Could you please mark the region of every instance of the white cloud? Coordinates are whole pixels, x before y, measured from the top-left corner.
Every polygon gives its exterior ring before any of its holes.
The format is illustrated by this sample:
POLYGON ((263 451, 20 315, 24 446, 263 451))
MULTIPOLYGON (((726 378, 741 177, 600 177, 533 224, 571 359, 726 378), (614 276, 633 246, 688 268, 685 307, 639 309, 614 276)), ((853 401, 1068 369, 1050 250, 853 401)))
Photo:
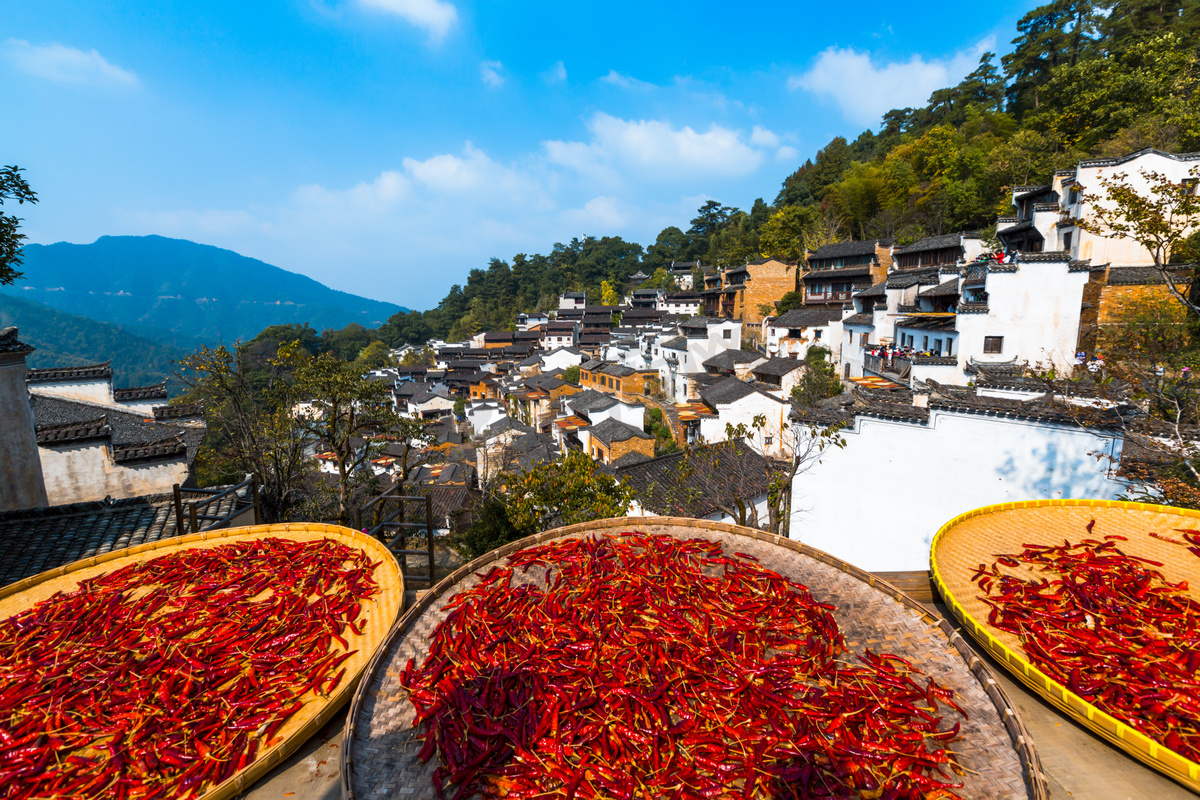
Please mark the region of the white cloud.
POLYGON ((775 155, 776 162, 783 162, 781 163, 793 162, 797 160, 799 156, 799 152, 796 148, 789 146, 783 146, 778 149, 775 155))
POLYGON ((622 75, 615 70, 611 70, 608 74, 600 78, 601 82, 608 83, 622 88, 644 90, 655 88, 654 84, 642 81, 627 75, 622 75))
MULTIPOLYGON (((763 163, 763 152, 743 141, 740 133, 714 124, 705 132, 698 132, 689 126, 674 128, 667 122, 656 120, 624 120, 599 112, 588 123, 593 137, 590 143, 550 141, 542 143, 552 163, 571 167, 585 174, 598 175, 604 167, 616 163, 660 177, 681 179, 696 176, 741 176, 751 173, 763 163)), ((757 139, 779 141, 774 133, 757 128, 757 139)))
POLYGON ((8 39, 4 47, 4 54, 17 69, 26 74, 59 83, 108 87, 130 87, 139 84, 135 74, 110 63, 94 49, 87 52, 55 43, 44 45, 33 45, 24 40, 8 39))
POLYGON ((490 60, 480 63, 480 76, 482 81, 487 85, 494 88, 503 85, 505 78, 499 73, 503 68, 503 64, 499 61, 493 61, 490 60))
POLYGON ((597 196, 584 204, 581 208, 564 210, 559 216, 562 221, 576 230, 586 233, 598 230, 621 230, 631 222, 631 215, 626 204, 616 198, 607 196, 597 196))
POLYGON ((564 62, 560 60, 554 64, 551 68, 542 74, 543 80, 548 84, 560 83, 566 81, 568 76, 565 67, 564 62))
POLYGON ((411 197, 411 180, 399 171, 385 170, 370 183, 362 182, 347 190, 330 190, 318 184, 310 184, 299 187, 293 194, 293 199, 298 205, 319 206, 335 203, 354 208, 361 212, 376 212, 395 205, 411 197))
POLYGON ((788 80, 788 89, 802 89, 832 99, 847 119, 859 124, 876 125, 887 110, 923 105, 934 90, 953 85, 974 69, 983 53, 994 48, 994 38, 987 38, 971 48, 944 59, 925 60, 917 54, 903 62, 876 63, 869 53, 847 48, 831 47, 822 52, 809 70, 788 80))
POLYGON ((432 41, 441 41, 457 21, 457 9, 453 4, 444 0, 359 0, 360 5, 365 7, 399 16, 413 25, 426 31, 432 41))
POLYGON ((774 148, 779 146, 779 137, 774 133, 759 126, 754 126, 750 138, 750 143, 766 148, 774 148))

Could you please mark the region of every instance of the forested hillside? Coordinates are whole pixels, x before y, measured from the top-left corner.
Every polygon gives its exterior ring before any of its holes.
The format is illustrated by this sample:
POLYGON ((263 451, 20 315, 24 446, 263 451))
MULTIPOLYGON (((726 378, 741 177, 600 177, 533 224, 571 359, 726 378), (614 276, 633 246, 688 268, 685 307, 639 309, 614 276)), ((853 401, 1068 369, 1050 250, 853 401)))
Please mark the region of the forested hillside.
MULTIPOLYGON (((112 359, 114 386, 119 388, 155 384, 171 376, 175 370, 173 362, 187 355, 186 350, 152 341, 112 325, 65 313, 25 299, 0 295, 0 327, 15 326, 20 329, 20 339, 36 348, 26 361, 31 368, 79 366, 112 359)), ((169 385, 169 390, 177 391, 182 387, 169 385)))
POLYGON ((402 307, 334 290, 312 279, 221 248, 157 236, 105 236, 90 244, 27 245, 23 250, 25 280, 12 286, 0 287, 0 292, 33 300, 65 312, 132 329, 158 342, 181 343, 198 340, 211 342, 250 338, 269 324, 308 323, 319 329, 342 327, 354 323, 376 328, 402 307))
POLYGON ((760 199, 747 211, 709 201, 685 229, 668 226, 647 249, 617 237, 587 238, 555 245, 548 255, 518 254, 509 262, 494 258, 487 268, 472 270, 465 286, 456 285, 434 310, 397 314, 367 337, 395 345, 438 337, 457 338, 510 325, 518 312, 549 309, 563 289, 586 290, 597 299, 603 279, 620 285, 639 268, 647 273, 674 260, 725 266, 766 255, 799 261, 805 249, 848 238, 889 237, 903 244, 928 235, 993 226, 995 217, 1008 211, 1011 186, 1047 181, 1054 170, 1072 166, 1082 157, 1123 154, 1149 146, 1168 151, 1200 150, 1200 0, 1058 0, 1033 10, 1019 21, 1011 53, 999 59, 989 52, 960 84, 935 91, 924 107, 893 110, 884 115, 877 132, 867 130, 852 141, 838 136, 784 179, 771 205, 760 199))

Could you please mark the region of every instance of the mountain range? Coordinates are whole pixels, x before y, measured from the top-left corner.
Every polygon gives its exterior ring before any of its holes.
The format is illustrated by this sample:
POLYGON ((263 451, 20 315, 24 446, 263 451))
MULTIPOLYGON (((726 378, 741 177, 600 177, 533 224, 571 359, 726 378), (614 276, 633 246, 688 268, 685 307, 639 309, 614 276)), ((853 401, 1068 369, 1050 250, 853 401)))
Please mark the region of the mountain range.
POLYGON ((335 290, 312 279, 222 248, 158 236, 105 236, 90 244, 62 243, 24 246, 22 270, 26 278, 10 286, 0 286, 0 292, 71 314, 113 325, 157 343, 191 349, 198 343, 230 342, 251 338, 268 325, 307 322, 317 329, 341 328, 354 321, 372 329, 406 308, 335 290))

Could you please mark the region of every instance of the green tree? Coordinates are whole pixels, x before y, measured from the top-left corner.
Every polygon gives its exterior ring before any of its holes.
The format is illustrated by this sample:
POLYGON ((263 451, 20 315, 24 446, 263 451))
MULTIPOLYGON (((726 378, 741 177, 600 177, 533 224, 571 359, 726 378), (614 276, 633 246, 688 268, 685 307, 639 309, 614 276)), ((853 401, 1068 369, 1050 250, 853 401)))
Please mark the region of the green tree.
POLYGON ((452 546, 465 560, 470 561, 513 541, 517 541, 526 535, 517 529, 510 520, 504 504, 494 497, 487 497, 483 502, 475 519, 469 527, 452 539, 452 546))
POLYGON ((656 456, 677 452, 681 449, 669 425, 665 420, 663 413, 658 407, 652 406, 648 409, 644 426, 644 430, 655 437, 655 444, 654 451, 656 456))
POLYGON ((247 355, 247 346, 239 343, 232 351, 222 345, 214 349, 202 347, 181 362, 181 379, 187 387, 187 400, 203 402, 206 430, 197 464, 202 484, 240 481, 247 473, 257 476, 260 504, 267 522, 286 522, 303 501, 302 480, 309 468, 306 450, 310 444, 293 410, 298 398, 289 378, 295 362, 307 356, 297 341, 287 342, 265 363, 265 378, 258 380, 250 374, 253 360, 247 355))
POLYGON ((601 304, 607 306, 615 306, 620 305, 621 297, 609 281, 606 280, 601 282, 601 304))
POLYGON ((462 419, 465 415, 466 400, 460 396, 456 400, 453 407, 453 412, 456 418, 462 419))
POLYGON ((299 415, 297 421, 304 434, 326 452, 332 454, 336 473, 336 496, 337 518, 342 525, 352 522, 352 504, 355 492, 372 478, 369 468, 369 461, 378 454, 386 440, 375 437, 406 424, 393 412, 390 388, 386 382, 367 380, 354 364, 338 360, 327 352, 317 357, 300 360, 293 365, 295 393, 311 401, 311 413, 299 415))
POLYGON ((1019 36, 1013 40, 1014 50, 1001 60, 1009 83, 1007 91, 1009 108, 1019 115, 1031 110, 1038 110, 1046 93, 1043 89, 1057 67, 1065 65, 1075 66, 1091 47, 1096 37, 1096 24, 1099 17, 1093 0, 1056 0, 1035 8, 1026 14, 1017 24, 1019 36))
POLYGON ((364 372, 395 365, 395 360, 391 357, 389 348, 384 342, 377 340, 367 345, 359 354, 354 363, 359 370, 364 372))
POLYGON ((644 265, 648 268, 655 269, 669 267, 672 262, 686 260, 684 256, 687 248, 687 237, 679 227, 669 226, 659 233, 654 244, 649 247, 643 260, 644 265))
POLYGON ((434 366, 436 359, 436 354, 432 347, 426 346, 425 347, 411 350, 402 357, 400 363, 401 366, 421 366, 430 367, 434 366))
POLYGON ((572 451, 559 461, 541 463, 522 473, 502 476, 500 483, 506 487, 500 499, 513 526, 524 535, 595 519, 624 516, 627 512, 633 497, 632 490, 609 474, 598 470, 596 462, 588 455, 579 451, 572 451))
POLYGON ((770 216, 764 224, 760 233, 760 250, 763 257, 776 259, 790 263, 799 263, 804 261, 805 232, 816 223, 819 213, 815 206, 788 205, 781 208, 770 216))
POLYGON ((830 360, 830 352, 823 347, 813 346, 808 349, 804 359, 804 370, 799 381, 793 388, 791 395, 793 402, 803 406, 812 406, 824 399, 841 394, 843 389, 834 367, 830 360))
POLYGON ((362 350, 371 343, 372 337, 365 327, 358 323, 351 323, 341 329, 327 329, 321 333, 321 348, 322 352, 331 354, 339 360, 348 362, 354 360, 362 350))
POLYGON ((802 291, 792 291, 785 294, 778 303, 778 313, 782 314, 790 310, 804 307, 804 299, 802 291))
MULTIPOLYGON (((0 285, 9 285, 24 275, 16 269, 22 264, 21 243, 27 238, 19 232, 21 218, 0 211, 0 285)), ((18 204, 36 203, 38 198, 21 174, 23 170, 16 165, 0 168, 0 207, 7 201, 16 200, 18 204)))
POLYGON ((656 269, 652 275, 642 284, 636 288, 643 289, 659 289, 673 291, 678 288, 676 281, 665 268, 660 267, 656 269))
POLYGON ((570 365, 563 371, 562 380, 576 386, 580 385, 580 369, 579 365, 570 365))

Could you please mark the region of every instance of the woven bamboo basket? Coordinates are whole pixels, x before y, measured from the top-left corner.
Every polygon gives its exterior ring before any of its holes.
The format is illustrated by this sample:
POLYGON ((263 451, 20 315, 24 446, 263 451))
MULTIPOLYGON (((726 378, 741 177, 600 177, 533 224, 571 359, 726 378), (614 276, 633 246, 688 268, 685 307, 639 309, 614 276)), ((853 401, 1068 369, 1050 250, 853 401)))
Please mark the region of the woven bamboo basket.
POLYGON ((989 607, 977 597, 982 593, 970 578, 979 563, 993 563, 995 554, 1021 552, 1023 543, 1057 544, 1066 538, 1074 542, 1089 536, 1085 528, 1091 519, 1097 520, 1091 538, 1117 533, 1130 539, 1117 542, 1122 551, 1164 563, 1160 570, 1168 581, 1190 580, 1190 596, 1200 601, 1200 560, 1181 546, 1148 537, 1150 531, 1172 536, 1172 528, 1200 528, 1200 512, 1146 504, 1095 500, 1041 500, 986 506, 961 515, 944 524, 932 542, 931 563, 933 578, 945 602, 967 631, 1020 681, 1057 708, 1113 744, 1194 791, 1200 792, 1200 764, 1190 761, 1092 705, 1038 669, 1025 658, 1019 638, 987 624, 989 607))
POLYGON ((352 696, 366 666, 394 623, 403 605, 404 583, 396 559, 380 541, 348 528, 331 525, 301 523, 256 526, 213 530, 161 540, 96 556, 30 577, 0 590, 0 619, 6 619, 60 591, 71 592, 83 581, 121 568, 131 563, 139 563, 180 550, 208 548, 230 543, 269 537, 279 537, 307 541, 329 538, 366 551, 373 561, 382 561, 375 574, 381 592, 363 605, 364 624, 362 635, 357 637, 348 630, 345 637, 358 652, 344 662, 346 673, 342 683, 330 697, 312 699, 285 723, 278 732, 281 742, 262 752, 241 771, 203 795, 201 800, 225 800, 237 796, 286 758, 326 724, 352 696))
POLYGON ((606 519, 548 531, 502 547, 451 573, 407 611, 389 635, 364 674, 347 719, 340 766, 343 799, 364 800, 397 796, 413 800, 430 800, 436 796, 430 779, 438 758, 424 764, 416 757, 423 742, 411 726, 415 713, 398 679, 410 655, 422 660, 428 653, 428 638, 445 616, 441 610, 454 595, 476 585, 481 574, 517 551, 555 538, 632 531, 720 541, 727 552, 743 552, 756 556, 764 566, 807 585, 817 600, 835 605, 834 613, 852 654, 871 648, 901 655, 957 693, 957 698, 971 717, 963 723, 963 737, 951 746, 969 772, 963 776, 963 798, 1047 798, 1048 790, 1035 749, 1018 716, 989 670, 947 621, 939 619, 886 582, 819 551, 765 532, 728 524, 684 518, 652 517, 606 519))

